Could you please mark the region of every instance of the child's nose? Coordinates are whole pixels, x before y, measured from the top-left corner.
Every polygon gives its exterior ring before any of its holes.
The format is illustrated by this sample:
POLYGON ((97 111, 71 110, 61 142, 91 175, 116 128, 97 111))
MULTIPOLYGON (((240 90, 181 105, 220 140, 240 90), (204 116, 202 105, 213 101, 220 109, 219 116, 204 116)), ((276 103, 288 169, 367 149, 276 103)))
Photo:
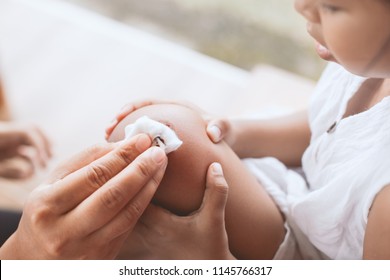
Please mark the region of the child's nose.
POLYGON ((295 9, 303 16, 309 21, 314 23, 318 23, 320 22, 320 18, 318 12, 318 6, 317 1, 313 0, 295 0, 295 9))

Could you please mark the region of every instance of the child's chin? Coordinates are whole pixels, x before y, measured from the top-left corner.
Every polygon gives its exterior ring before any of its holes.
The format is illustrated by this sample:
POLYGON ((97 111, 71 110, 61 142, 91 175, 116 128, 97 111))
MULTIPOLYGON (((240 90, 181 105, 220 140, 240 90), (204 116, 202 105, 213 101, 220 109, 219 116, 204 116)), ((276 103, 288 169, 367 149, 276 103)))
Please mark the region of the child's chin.
POLYGON ((317 42, 316 43, 316 51, 320 58, 326 61, 331 61, 336 62, 335 58, 334 57, 330 51, 324 46, 317 42))

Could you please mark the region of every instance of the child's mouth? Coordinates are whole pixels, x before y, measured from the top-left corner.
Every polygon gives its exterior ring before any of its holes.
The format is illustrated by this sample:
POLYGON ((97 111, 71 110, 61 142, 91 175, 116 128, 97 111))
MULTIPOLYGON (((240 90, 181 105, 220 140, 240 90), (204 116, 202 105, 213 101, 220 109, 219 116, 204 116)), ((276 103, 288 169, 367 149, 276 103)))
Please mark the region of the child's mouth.
POLYGON ((327 61, 332 60, 333 57, 330 51, 324 46, 317 42, 316 43, 316 50, 318 54, 322 59, 327 60, 327 61))

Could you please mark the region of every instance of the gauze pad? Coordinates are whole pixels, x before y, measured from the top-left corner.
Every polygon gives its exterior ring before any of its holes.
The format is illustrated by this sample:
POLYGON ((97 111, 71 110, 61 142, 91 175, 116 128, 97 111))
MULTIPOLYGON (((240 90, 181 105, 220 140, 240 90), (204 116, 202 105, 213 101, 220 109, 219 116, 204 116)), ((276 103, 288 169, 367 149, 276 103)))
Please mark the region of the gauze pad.
POLYGON ((178 137, 172 129, 165 125, 159 122, 153 120, 146 116, 141 117, 132 124, 125 126, 125 138, 127 139, 141 133, 144 133, 149 135, 153 141, 153 145, 161 147, 165 152, 167 154, 178 149, 183 143, 178 137))

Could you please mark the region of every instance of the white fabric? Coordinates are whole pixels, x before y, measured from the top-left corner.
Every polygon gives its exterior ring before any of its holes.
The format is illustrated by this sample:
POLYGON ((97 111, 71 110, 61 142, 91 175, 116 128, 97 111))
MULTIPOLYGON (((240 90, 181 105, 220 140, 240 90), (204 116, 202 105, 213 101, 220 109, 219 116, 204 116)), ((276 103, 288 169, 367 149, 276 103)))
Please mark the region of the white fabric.
POLYGON ((366 79, 352 75, 336 64, 331 63, 325 71, 312 98, 309 113, 309 118, 312 135, 311 142, 302 159, 303 169, 308 184, 307 188, 303 177, 299 177, 297 173, 287 169, 279 162, 274 159, 265 159, 258 161, 251 160, 247 163, 255 174, 263 174, 261 181, 288 218, 296 224, 298 232, 303 232, 313 244, 326 255, 333 259, 361 259, 363 252, 363 243, 369 210, 376 195, 381 189, 390 183, 390 97, 385 98, 369 110, 349 117, 343 118, 349 100, 357 91, 366 79), (337 124, 333 132, 327 133, 328 129, 336 122, 337 124))
POLYGON ((146 116, 143 116, 138 119, 132 124, 125 126, 125 139, 129 138, 141 133, 145 133, 149 135, 165 152, 167 154, 178 149, 183 143, 178 137, 172 129, 165 125, 159 122, 155 121, 151 119, 146 116), (158 139, 159 137, 162 141, 162 142, 158 139))
POLYGON ((269 157, 260 159, 244 159, 243 162, 250 171, 257 179, 271 196, 282 211, 286 220, 285 225, 286 231, 286 235, 282 243, 275 254, 274 259, 285 259, 289 260, 294 259, 326 259, 328 258, 312 245, 308 239, 297 226, 290 214, 290 206, 298 199, 304 195, 308 191, 305 179, 299 173, 287 168, 284 164, 274 158, 269 157))
POLYGON ((311 189, 311 193, 299 201, 292 207, 292 213, 297 223, 315 245, 333 259, 361 259, 363 252, 363 243, 369 210, 376 195, 381 189, 390 183, 390 97, 385 98, 369 110, 343 119, 348 102, 364 82, 365 78, 354 76, 336 64, 331 64, 326 70, 313 98, 309 116, 311 128, 313 132, 310 146, 305 153, 303 159, 303 167, 311 189), (331 133, 325 132, 333 122, 338 122, 335 131, 331 133))

